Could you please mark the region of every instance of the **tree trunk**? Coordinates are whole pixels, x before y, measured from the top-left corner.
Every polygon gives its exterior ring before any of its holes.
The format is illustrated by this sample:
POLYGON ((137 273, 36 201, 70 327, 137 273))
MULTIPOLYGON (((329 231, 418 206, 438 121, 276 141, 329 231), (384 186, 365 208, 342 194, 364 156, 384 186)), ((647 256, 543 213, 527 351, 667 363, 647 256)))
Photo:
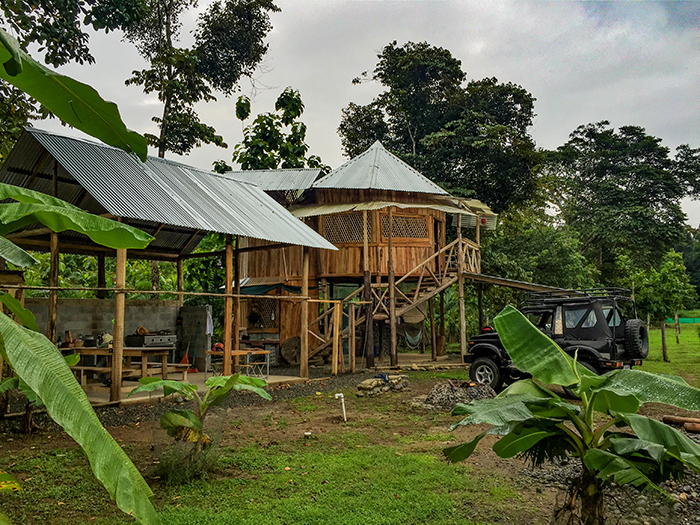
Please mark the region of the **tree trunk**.
POLYGON ((35 408, 34 403, 28 402, 25 408, 25 414, 23 420, 23 434, 30 435, 34 430, 38 428, 35 423, 33 416, 35 408))
POLYGON ((574 484, 570 487, 563 505, 555 510, 549 525, 605 525, 604 493, 601 480, 596 476, 596 472, 585 470, 580 477, 575 480, 574 484))
POLYGON ((664 319, 661 324, 661 329, 662 349, 663 361, 666 362, 670 362, 669 358, 668 357, 667 347, 666 334, 666 320, 664 319))
POLYGON ((597 477, 595 472, 585 470, 581 477, 581 490, 580 494, 581 504, 581 523, 584 525, 603 525, 605 521, 604 493, 602 487, 602 481, 597 477))

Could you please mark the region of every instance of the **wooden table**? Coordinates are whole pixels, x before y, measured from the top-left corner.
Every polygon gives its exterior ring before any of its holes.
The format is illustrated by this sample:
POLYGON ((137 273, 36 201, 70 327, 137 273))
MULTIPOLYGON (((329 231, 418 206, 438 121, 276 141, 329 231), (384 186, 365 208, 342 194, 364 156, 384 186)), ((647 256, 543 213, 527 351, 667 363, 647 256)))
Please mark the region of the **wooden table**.
MULTIPOLYGON (((264 350, 252 348, 251 349, 241 350, 237 351, 233 350, 229 352, 229 356, 233 357, 237 356, 245 358, 245 363, 241 366, 249 369, 252 375, 264 379, 269 378, 269 357, 271 352, 268 350, 264 350), (260 355, 265 356, 265 361, 261 362, 255 362, 250 359, 253 355, 260 355)), ((205 379, 206 379, 210 362, 210 356, 224 356, 224 351, 208 350, 210 351, 206 351, 207 357, 205 368, 205 379)))
MULTIPOLYGON (((123 347, 123 356, 126 360, 126 368, 134 368, 131 363, 133 357, 141 357, 141 377, 148 377, 148 357, 161 357, 162 378, 167 380, 168 368, 168 357, 173 347, 123 347)), ((108 364, 113 354, 113 348, 108 348, 81 347, 74 350, 82 356, 86 355, 101 356, 107 357, 108 364)))

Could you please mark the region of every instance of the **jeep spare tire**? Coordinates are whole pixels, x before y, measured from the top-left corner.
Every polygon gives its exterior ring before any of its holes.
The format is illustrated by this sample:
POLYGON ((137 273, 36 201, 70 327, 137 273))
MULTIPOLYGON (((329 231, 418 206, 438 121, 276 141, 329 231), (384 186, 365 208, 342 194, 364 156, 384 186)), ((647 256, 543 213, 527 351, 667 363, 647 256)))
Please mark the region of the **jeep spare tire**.
POLYGON ((625 349, 629 352, 632 357, 641 358, 643 359, 647 357, 649 352, 649 347, 648 332, 642 320, 638 319, 629 319, 625 325, 625 349))

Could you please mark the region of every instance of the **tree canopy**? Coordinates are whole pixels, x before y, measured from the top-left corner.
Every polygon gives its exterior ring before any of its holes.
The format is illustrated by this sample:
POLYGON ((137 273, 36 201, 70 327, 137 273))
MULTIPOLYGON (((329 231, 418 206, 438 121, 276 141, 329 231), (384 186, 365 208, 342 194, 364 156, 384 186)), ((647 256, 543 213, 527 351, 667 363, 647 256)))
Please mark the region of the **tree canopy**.
POLYGON ((214 90, 229 95, 236 90, 238 81, 243 77, 250 77, 269 47, 262 41, 272 28, 268 13, 280 10, 271 0, 216 0, 199 16, 194 34, 194 44, 191 48, 177 47, 180 38, 181 18, 186 11, 196 6, 197 0, 146 0, 148 8, 147 15, 126 30, 126 36, 149 63, 149 67, 134 73, 125 83, 143 86, 144 93, 156 93, 163 106, 162 114, 153 118, 160 130, 159 135, 148 135, 149 142, 158 149, 158 155, 164 158, 166 150, 184 155, 203 143, 212 143, 226 148, 223 137, 217 134, 214 128, 200 121, 194 107, 195 103, 215 101, 214 90))
MULTIPOLYGON (((306 125, 298 120, 304 112, 304 105, 298 91, 289 87, 284 90, 275 103, 275 112, 259 114, 244 130, 243 142, 235 146, 232 160, 240 165, 243 170, 287 168, 320 168, 325 174, 331 169, 322 163, 320 157, 312 155, 307 157, 309 147, 306 143, 306 125)), ((251 112, 251 103, 249 97, 243 96, 237 100, 236 114, 240 121, 248 120, 251 112)), ((223 161, 215 161, 215 171, 224 172, 232 168, 223 161)))
POLYGON ((535 188, 535 173, 540 157, 528 132, 534 117, 534 97, 523 88, 513 83, 501 83, 494 77, 465 83, 466 77, 460 61, 447 50, 424 42, 399 45, 394 41, 385 47, 378 56, 378 64, 370 76, 366 71, 352 82, 376 81, 388 88, 366 106, 351 103, 343 110, 339 131, 344 154, 352 157, 362 152, 376 140, 380 140, 391 150, 432 180, 458 195, 473 196, 482 200, 499 213, 512 204, 523 202, 533 195, 535 188))
POLYGON ((562 209, 563 220, 580 232, 584 252, 591 260, 595 260, 602 273, 603 282, 610 282, 614 277, 614 261, 619 255, 627 254, 639 265, 651 265, 684 237, 684 225, 686 217, 681 208, 682 197, 697 195, 697 182, 700 172, 697 168, 698 151, 685 146, 678 148, 676 157, 671 157, 670 150, 661 144, 661 139, 647 134, 644 128, 636 126, 624 126, 615 131, 606 120, 578 127, 570 136, 569 141, 558 149, 555 161, 559 175, 566 183, 566 193, 562 209))

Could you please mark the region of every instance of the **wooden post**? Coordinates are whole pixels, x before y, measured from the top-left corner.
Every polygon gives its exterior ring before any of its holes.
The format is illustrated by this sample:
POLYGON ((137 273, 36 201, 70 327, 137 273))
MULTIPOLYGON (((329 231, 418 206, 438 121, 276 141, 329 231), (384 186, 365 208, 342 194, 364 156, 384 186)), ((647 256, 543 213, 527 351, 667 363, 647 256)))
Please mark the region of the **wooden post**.
POLYGON ((363 300, 366 302, 365 307, 365 333, 364 350, 366 358, 366 364, 367 368, 372 368, 376 365, 374 364, 373 315, 373 309, 371 287, 371 273, 369 263, 369 251, 368 218, 367 211, 363 209, 363 260, 364 282, 364 295, 363 300))
POLYGON ((226 376, 231 375, 231 366, 232 336, 233 298, 231 297, 233 280, 233 243, 231 235, 226 235, 225 254, 225 293, 224 332, 224 350, 223 373, 226 376))
POLYGON ((398 365, 397 348, 397 325, 395 295, 395 279, 394 268, 393 245, 393 207, 389 207, 389 215, 388 260, 388 280, 389 302, 390 326, 390 363, 392 367, 398 365))
POLYGON ((675 329, 676 343, 679 344, 680 342, 679 338, 681 330, 680 327, 679 314, 677 311, 675 314, 675 329))
POLYGON ((365 307, 365 339, 364 350, 366 358, 366 364, 367 368, 372 368, 375 366, 374 359, 374 354, 373 307, 371 287, 371 273, 368 271, 364 271, 364 301, 366 302, 365 307))
POLYGON ((309 305, 308 301, 309 287, 309 248, 303 245, 302 250, 302 289, 301 291, 303 298, 301 302, 301 322, 300 345, 300 377, 306 379, 309 377, 309 365, 308 361, 309 349, 309 337, 308 333, 309 317, 309 305))
MULTIPOLYGON (((324 302, 329 300, 329 290, 328 283, 326 278, 321 278, 321 286, 324 302)), ((327 316, 324 320, 323 333, 324 338, 327 340, 330 334, 330 323, 331 319, 327 316)), ((326 302, 322 303, 322 309, 321 313, 324 313, 330 309, 330 304, 326 302)))
POLYGON ((121 400, 122 364, 124 341, 125 293, 121 290, 125 289, 126 273, 127 249, 116 249, 116 260, 115 297, 115 313, 113 330, 112 357, 112 369, 111 378, 112 382, 110 390, 110 401, 115 402, 121 400))
POLYGON ((478 327, 480 331, 484 326, 484 320, 483 297, 483 285, 480 283, 476 285, 477 292, 478 314, 478 327))
POLYGON ((431 335, 431 359, 436 361, 437 355, 437 336, 435 323, 434 308, 433 301, 434 303, 434 297, 428 300, 428 314, 430 319, 431 335))
POLYGON ((481 218, 479 214, 477 214, 475 220, 476 218, 475 235, 475 241, 477 245, 480 245, 480 224, 481 218))
MULTIPOLYGON (((97 253, 97 272, 98 274, 97 279, 97 284, 98 288, 106 288, 105 254, 104 253, 97 253)), ((98 291, 96 295, 98 299, 106 299, 106 291, 102 290, 98 291)))
POLYGON ((351 373, 355 373, 356 369, 356 360, 355 355, 356 351, 355 318, 355 304, 351 302, 348 304, 349 310, 349 341, 348 345, 349 351, 349 359, 350 369, 351 373))
POLYGON ((464 292, 464 252, 462 240, 462 216, 460 213, 458 216, 457 232, 458 244, 458 263, 457 267, 458 271, 458 284, 460 327, 460 351, 463 363, 466 355, 467 342, 466 335, 466 328, 464 292))
POLYGON ((342 340, 341 336, 342 330, 342 308, 340 303, 334 304, 333 317, 333 332, 332 367, 332 375, 337 375, 339 370, 340 363, 339 362, 342 358, 342 340))
MULTIPOLYGON (((236 352, 240 350, 240 327, 241 323, 240 298, 240 293, 241 289, 240 284, 240 262, 239 264, 240 254, 239 249, 240 243, 239 236, 236 236, 235 242, 234 273, 234 293, 235 295, 233 303, 233 348, 236 352)), ((238 373, 240 364, 238 355, 235 355, 233 361, 234 372, 238 373)))
MULTIPOLYGON (((49 287, 57 287, 58 283, 60 259, 59 260, 58 233, 51 232, 50 237, 50 259, 49 282, 49 287)), ((47 337, 54 345, 57 341, 57 308, 58 290, 50 290, 48 300, 48 314, 47 337)))
POLYGON ((181 292, 184 292, 184 261, 182 258, 178 258, 176 262, 177 280, 178 302, 178 306, 181 307, 184 305, 184 294, 181 292))
POLYGON ((439 344, 438 355, 442 356, 446 355, 446 340, 445 329, 444 306, 444 291, 439 293, 439 321, 440 319, 439 328, 439 344))

